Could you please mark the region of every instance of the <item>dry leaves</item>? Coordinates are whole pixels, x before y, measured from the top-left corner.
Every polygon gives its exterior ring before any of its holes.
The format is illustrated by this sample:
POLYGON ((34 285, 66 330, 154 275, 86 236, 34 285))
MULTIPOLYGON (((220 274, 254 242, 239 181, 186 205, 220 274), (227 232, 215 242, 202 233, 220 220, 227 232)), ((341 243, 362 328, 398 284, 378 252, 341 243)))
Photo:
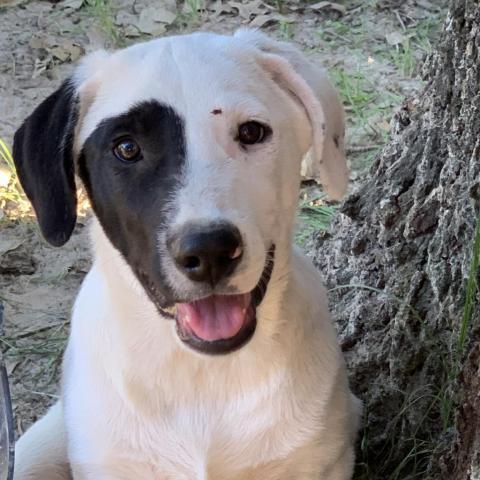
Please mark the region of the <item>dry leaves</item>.
POLYGON ((74 62, 78 60, 85 52, 84 48, 70 39, 60 39, 54 35, 39 33, 31 38, 28 43, 31 48, 38 51, 34 64, 34 70, 32 78, 36 78, 49 68, 53 64, 57 63, 74 62))
POLYGON ((406 36, 399 32, 391 32, 387 34, 386 33, 385 37, 388 44, 392 46, 395 46, 403 44, 406 42, 407 38, 406 36))
POLYGON ((338 12, 342 15, 345 15, 347 11, 346 7, 340 4, 333 2, 326 1, 322 1, 320 2, 319 2, 309 6, 309 8, 314 10, 319 11, 323 9, 328 9, 333 10, 338 12))
POLYGON ((221 0, 213 0, 207 7, 207 11, 215 17, 217 17, 223 14, 232 14, 236 12, 235 8, 229 3, 225 3, 221 0))
POLYGON ((78 10, 83 6, 84 2, 84 0, 64 0, 58 3, 58 7, 67 10, 67 9, 74 10, 78 10))
POLYGON ((158 36, 165 33, 168 26, 174 23, 178 16, 176 9, 176 5, 169 2, 164 2, 151 6, 144 6, 136 4, 132 14, 124 9, 119 11, 115 18, 115 24, 124 28, 125 37, 135 37, 145 33, 154 36, 158 36))
POLYGON ((271 14, 266 14, 255 17, 249 24, 249 26, 257 28, 261 28, 269 24, 276 22, 290 23, 294 23, 296 21, 293 19, 277 13, 273 13, 271 14))

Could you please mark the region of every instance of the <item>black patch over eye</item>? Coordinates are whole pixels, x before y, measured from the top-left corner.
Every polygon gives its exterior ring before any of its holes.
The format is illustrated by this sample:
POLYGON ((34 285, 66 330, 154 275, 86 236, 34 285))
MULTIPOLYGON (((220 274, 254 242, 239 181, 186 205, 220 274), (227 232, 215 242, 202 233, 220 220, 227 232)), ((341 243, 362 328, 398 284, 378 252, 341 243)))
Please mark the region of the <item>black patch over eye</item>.
POLYGON ((141 159, 141 150, 139 146, 133 139, 129 138, 123 138, 114 145, 113 151, 114 155, 120 160, 124 162, 131 163, 135 162, 141 159))
POLYGON ((237 139, 241 144, 246 145, 252 145, 257 143, 261 143, 271 132, 270 128, 261 124, 261 123, 254 121, 250 121, 240 125, 238 128, 238 134, 237 139))

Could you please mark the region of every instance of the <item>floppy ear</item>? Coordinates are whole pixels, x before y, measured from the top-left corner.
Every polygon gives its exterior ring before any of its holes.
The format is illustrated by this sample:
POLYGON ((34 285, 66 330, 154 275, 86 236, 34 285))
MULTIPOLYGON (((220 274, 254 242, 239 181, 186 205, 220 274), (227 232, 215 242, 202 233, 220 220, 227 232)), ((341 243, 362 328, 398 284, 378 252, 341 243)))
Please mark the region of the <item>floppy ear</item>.
POLYGON ((55 92, 40 104, 17 131, 14 136, 13 157, 21 184, 33 206, 43 235, 48 242, 55 246, 61 246, 69 239, 75 225, 77 201, 74 174, 73 149, 73 139, 76 120, 76 107, 74 87, 67 81, 55 92))
POLYGON ((235 32, 235 37, 240 38, 245 42, 261 50, 259 61, 262 66, 271 74, 273 79, 283 88, 287 90, 301 103, 309 118, 312 129, 312 147, 302 164, 302 177, 320 179, 328 195, 335 199, 339 199, 345 194, 348 184, 348 175, 344 147, 345 128, 343 107, 337 93, 329 81, 325 72, 308 61, 301 52, 289 44, 271 39, 259 31, 243 29, 235 32))

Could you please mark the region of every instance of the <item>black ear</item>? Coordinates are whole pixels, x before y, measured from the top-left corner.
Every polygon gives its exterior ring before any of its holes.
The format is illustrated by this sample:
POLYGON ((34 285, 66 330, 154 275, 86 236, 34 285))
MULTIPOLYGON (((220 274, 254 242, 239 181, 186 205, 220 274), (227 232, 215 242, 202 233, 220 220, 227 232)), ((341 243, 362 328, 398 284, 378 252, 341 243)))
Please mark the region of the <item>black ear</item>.
POLYGON ((47 241, 54 246, 61 246, 69 239, 75 225, 77 203, 74 174, 73 145, 74 130, 76 121, 76 105, 74 87, 68 81, 39 105, 14 135, 13 156, 20 182, 33 206, 42 232, 47 241))

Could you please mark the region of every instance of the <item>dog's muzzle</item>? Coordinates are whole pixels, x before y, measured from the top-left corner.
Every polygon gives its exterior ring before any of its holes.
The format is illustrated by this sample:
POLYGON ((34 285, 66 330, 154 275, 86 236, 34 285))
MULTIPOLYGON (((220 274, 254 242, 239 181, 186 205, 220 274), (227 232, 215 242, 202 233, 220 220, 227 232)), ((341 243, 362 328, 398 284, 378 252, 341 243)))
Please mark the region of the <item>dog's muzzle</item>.
POLYGON ((271 276, 274 264, 275 247, 273 245, 267 253, 264 269, 257 286, 250 292, 242 294, 224 295, 213 295, 188 302, 176 303, 174 307, 168 311, 162 310, 163 314, 175 319, 177 333, 182 342, 197 351, 209 354, 226 354, 238 349, 245 345, 252 337, 255 331, 257 322, 256 311, 265 296, 271 276))

